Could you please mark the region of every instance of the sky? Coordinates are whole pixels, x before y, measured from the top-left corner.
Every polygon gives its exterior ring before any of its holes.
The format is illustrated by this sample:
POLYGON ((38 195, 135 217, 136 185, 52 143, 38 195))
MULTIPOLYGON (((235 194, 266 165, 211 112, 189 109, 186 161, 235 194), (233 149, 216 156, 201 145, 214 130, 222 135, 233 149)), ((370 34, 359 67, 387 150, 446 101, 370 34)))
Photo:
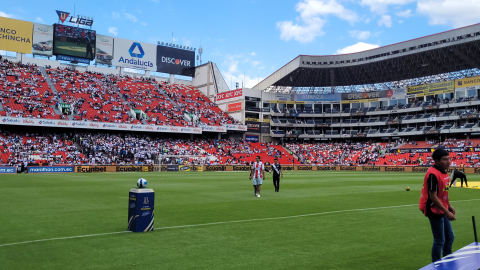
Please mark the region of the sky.
POLYGON ((212 61, 216 63, 231 89, 235 88, 235 81, 246 87, 252 87, 299 55, 327 55, 357 52, 404 41, 469 25, 479 23, 480 0, 287 0, 278 1, 268 0, 188 1, 139 0, 135 1, 63 1, 51 0, 47 2, 16 0, 0 7, 0 16, 47 24, 58 23, 58 17, 55 10, 73 13, 86 16, 94 18, 93 29, 101 34, 150 43, 171 42, 180 45, 196 47, 203 47, 202 62, 212 61))

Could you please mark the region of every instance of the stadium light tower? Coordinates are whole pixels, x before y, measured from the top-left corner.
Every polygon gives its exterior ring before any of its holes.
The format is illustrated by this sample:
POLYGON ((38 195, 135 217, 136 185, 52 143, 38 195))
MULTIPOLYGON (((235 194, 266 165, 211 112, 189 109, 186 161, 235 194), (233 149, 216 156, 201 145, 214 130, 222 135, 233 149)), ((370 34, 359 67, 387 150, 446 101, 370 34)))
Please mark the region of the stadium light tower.
POLYGON ((200 47, 198 51, 200 57, 200 61, 199 59, 200 62, 200 66, 202 63, 202 59, 203 47, 200 47))

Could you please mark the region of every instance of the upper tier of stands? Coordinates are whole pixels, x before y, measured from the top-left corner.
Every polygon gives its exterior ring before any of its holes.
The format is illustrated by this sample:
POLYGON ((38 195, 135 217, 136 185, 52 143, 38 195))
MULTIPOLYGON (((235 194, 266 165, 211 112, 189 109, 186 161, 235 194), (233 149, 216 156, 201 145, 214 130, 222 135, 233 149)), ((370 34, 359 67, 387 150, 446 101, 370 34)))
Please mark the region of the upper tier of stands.
POLYGON ((216 104, 211 102, 205 95, 191 85, 159 83, 149 78, 140 78, 134 79, 127 75, 108 75, 89 71, 83 72, 67 68, 45 69, 55 88, 51 90, 39 67, 35 65, 21 64, 5 60, 1 63, 0 78, 0 101, 3 106, 0 109, 0 116, 45 118, 56 119, 68 119, 67 116, 60 115, 60 111, 56 114, 54 108, 58 108, 59 103, 71 104, 73 111, 72 120, 85 121, 159 125, 187 126, 240 124, 221 110, 216 104), (130 113, 132 109, 142 110, 146 115, 144 119, 137 120, 134 114, 130 113), (197 117, 186 118, 186 114, 197 117))

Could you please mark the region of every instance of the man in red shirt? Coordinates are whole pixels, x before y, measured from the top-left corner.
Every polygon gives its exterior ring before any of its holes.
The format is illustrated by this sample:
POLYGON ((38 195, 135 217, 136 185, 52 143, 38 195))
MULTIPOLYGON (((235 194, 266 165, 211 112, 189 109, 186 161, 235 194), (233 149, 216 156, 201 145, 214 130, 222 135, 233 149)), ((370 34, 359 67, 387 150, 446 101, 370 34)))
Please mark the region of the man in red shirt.
POLYGON ((449 153, 443 149, 438 149, 433 152, 432 157, 434 164, 426 173, 419 204, 420 209, 429 219, 434 240, 431 253, 432 259, 432 263, 441 259, 443 249, 443 257, 452 253, 452 246, 454 239, 454 234, 451 226, 450 221, 456 220, 455 215, 455 209, 450 205, 448 192, 449 188, 450 179, 447 171, 450 166, 450 160, 449 153))

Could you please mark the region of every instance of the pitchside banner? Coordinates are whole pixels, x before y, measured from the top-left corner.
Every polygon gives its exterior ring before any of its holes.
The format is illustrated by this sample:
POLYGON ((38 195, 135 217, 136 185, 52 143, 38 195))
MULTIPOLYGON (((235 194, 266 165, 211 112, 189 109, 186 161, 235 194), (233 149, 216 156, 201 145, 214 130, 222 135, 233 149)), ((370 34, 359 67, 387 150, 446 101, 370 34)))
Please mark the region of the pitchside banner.
POLYGON ((194 77, 195 73, 195 52, 193 51, 184 50, 170 47, 161 46, 157 46, 157 71, 165 73, 172 74, 194 77))
POLYGON ((53 48, 53 26, 49 25, 34 23, 33 26, 33 37, 32 54, 37 55, 52 56, 53 48))
POLYGON ((28 169, 28 173, 74 173, 74 166, 57 166, 33 167, 29 166, 28 169))
POLYGON ((113 53, 113 48, 114 46, 113 41, 113 37, 109 36, 101 35, 97 35, 96 42, 96 55, 95 59, 96 63, 104 64, 108 65, 112 65, 113 53))
POLYGON ((128 68, 145 70, 156 71, 156 50, 157 52, 156 45, 119 38, 114 38, 114 52, 113 65, 128 68))
POLYGON ((2 50, 30 54, 32 51, 32 47, 33 23, 25 21, 13 19, 2 17, 0 17, 0 50, 2 50))

